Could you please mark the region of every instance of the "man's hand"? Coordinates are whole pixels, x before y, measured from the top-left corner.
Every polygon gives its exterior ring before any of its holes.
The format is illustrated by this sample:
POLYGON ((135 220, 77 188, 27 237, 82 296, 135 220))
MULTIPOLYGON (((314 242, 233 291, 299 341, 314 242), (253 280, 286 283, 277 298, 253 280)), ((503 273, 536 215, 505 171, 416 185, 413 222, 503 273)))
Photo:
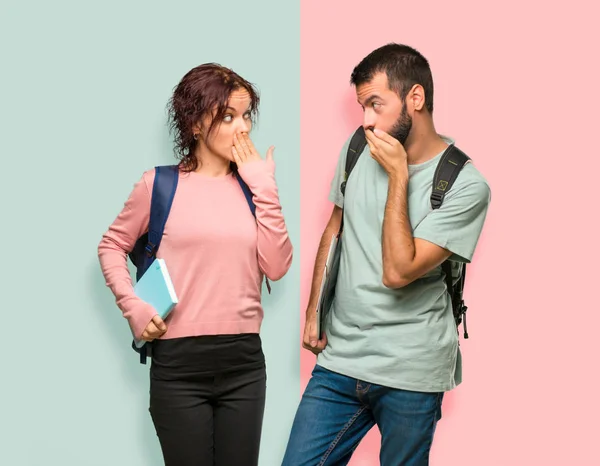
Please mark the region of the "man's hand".
POLYGON ((163 320, 156 314, 145 329, 142 334, 142 340, 150 342, 157 338, 161 336, 167 331, 167 327, 163 320))
POLYGON ((403 146, 398 140, 386 133, 378 129, 373 130, 367 129, 365 133, 370 150, 372 158, 375 159, 390 176, 398 174, 407 174, 408 170, 407 154, 403 146))
POLYGON ((316 313, 314 309, 307 309, 307 315, 304 329, 303 342, 303 348, 308 350, 317 355, 324 349, 327 343, 327 338, 325 332, 322 333, 322 339, 318 339, 317 334, 317 330, 316 313))

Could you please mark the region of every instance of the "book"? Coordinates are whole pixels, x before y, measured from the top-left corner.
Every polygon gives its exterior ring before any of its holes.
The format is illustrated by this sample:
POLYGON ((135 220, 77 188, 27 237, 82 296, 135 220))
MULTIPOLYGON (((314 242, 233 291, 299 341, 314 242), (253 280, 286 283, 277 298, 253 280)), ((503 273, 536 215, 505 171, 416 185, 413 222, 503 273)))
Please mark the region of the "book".
POLYGON ((326 318, 332 304, 335 292, 335 287, 337 280, 341 250, 341 233, 333 235, 330 245, 323 273, 317 304, 316 314, 317 330, 318 339, 322 339, 322 333, 324 330, 326 318))
MULTIPOLYGON (((167 317, 177 303, 178 299, 165 262, 163 259, 155 259, 134 287, 135 294, 141 299, 152 306, 163 320, 167 317)), ((139 349, 147 342, 135 339, 135 344, 139 349)))

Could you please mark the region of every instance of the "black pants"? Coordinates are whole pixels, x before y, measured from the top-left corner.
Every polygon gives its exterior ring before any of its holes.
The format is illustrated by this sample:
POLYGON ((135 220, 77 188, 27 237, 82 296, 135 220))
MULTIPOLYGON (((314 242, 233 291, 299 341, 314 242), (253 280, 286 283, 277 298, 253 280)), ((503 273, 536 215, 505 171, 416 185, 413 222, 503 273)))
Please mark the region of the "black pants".
POLYGON ((166 466, 254 466, 258 464, 259 449, 265 402, 266 380, 265 362, 259 334, 243 334, 179 338, 167 340, 156 340, 153 344, 150 377, 150 411, 160 443, 166 466))

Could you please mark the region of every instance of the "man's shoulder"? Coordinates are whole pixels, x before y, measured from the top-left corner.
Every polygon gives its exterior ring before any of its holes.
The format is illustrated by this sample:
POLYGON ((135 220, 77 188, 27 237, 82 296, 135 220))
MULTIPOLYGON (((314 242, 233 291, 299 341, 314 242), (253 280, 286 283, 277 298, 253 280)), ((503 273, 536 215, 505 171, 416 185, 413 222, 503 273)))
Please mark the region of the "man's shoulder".
POLYGON ((485 200, 489 199, 491 195, 491 189, 487 180, 474 163, 471 161, 464 166, 456 180, 453 188, 456 192, 460 192, 464 195, 468 194, 468 195, 485 200))
POLYGON ((481 171, 477 168, 477 157, 470 154, 470 152, 463 150, 451 137, 443 136, 448 141, 455 145, 455 147, 463 152, 470 159, 461 170, 454 183, 453 188, 449 191, 453 191, 456 193, 458 191, 469 193, 477 197, 485 198, 490 196, 491 192, 490 186, 487 180, 481 171))

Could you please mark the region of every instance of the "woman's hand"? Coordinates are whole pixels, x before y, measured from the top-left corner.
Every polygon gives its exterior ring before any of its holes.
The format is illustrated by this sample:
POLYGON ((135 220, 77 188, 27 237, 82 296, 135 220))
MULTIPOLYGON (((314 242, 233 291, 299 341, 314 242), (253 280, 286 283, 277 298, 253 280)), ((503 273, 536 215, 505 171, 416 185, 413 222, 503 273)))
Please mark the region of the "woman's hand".
MULTIPOLYGON (((261 156, 256 150, 248 134, 249 133, 238 133, 234 134, 234 143, 232 147, 232 152, 234 160, 238 167, 240 167, 245 164, 253 161, 262 160, 261 156)), ((267 161, 273 160, 274 145, 268 149, 266 156, 267 161)))
POLYGON ((157 338, 161 336, 167 331, 167 327, 163 320, 156 314, 145 329, 142 334, 142 340, 150 342, 157 338))

